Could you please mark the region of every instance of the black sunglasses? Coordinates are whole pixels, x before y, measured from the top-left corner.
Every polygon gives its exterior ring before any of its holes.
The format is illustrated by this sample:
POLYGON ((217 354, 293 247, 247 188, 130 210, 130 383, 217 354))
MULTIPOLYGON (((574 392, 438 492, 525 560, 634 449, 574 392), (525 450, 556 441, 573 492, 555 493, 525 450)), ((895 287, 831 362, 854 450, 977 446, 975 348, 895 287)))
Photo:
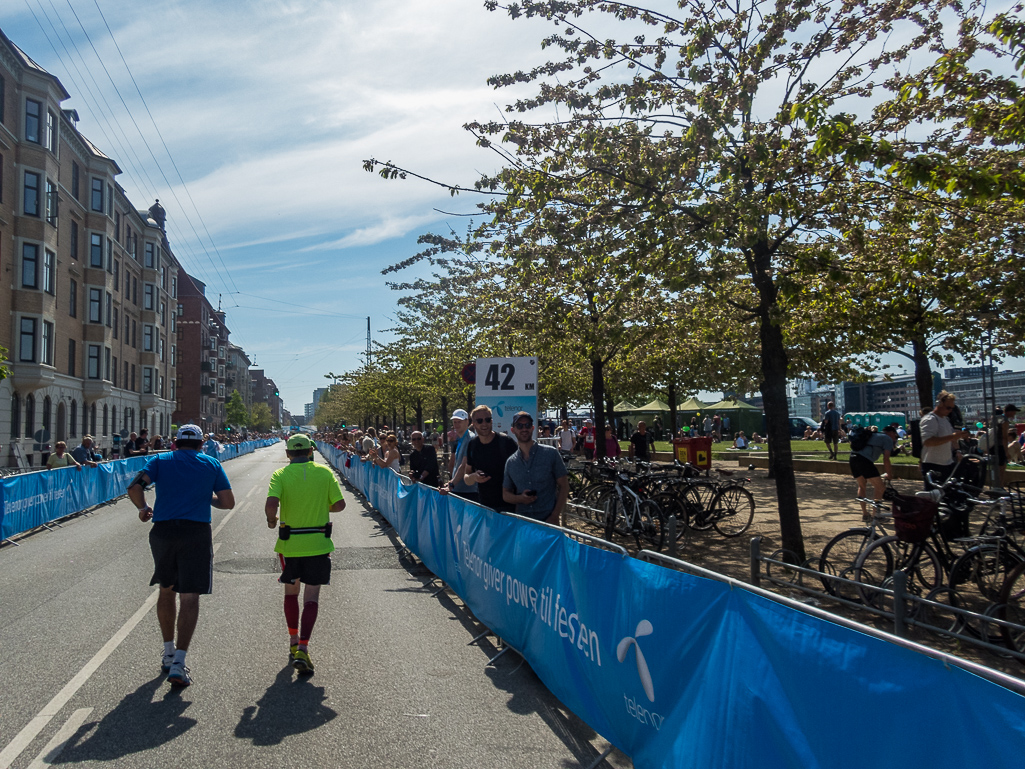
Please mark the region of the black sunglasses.
POLYGON ((493 422, 491 417, 486 417, 484 418, 477 418, 473 421, 478 424, 489 423, 493 422))
POLYGON ((512 426, 517 429, 521 429, 532 428, 534 424, 527 422, 518 422, 512 426))

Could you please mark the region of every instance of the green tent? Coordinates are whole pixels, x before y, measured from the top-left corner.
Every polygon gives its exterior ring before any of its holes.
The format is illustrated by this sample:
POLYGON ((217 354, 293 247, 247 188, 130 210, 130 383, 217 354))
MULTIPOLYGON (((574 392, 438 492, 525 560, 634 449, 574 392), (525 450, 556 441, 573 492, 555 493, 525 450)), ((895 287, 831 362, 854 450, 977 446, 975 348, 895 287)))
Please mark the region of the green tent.
POLYGON ((657 399, 655 399, 645 405, 634 409, 636 412, 645 413, 665 412, 668 413, 671 409, 669 405, 657 399))
POLYGON ((696 397, 692 397, 678 406, 678 411, 685 412, 698 412, 708 408, 707 404, 699 400, 696 397))
POLYGON ((763 427, 762 409, 735 399, 725 399, 717 403, 706 406, 704 413, 710 415, 718 414, 730 417, 730 434, 743 430, 749 438, 755 432, 762 432, 763 427))
POLYGON ((614 405, 614 409, 617 414, 637 411, 637 407, 633 404, 628 401, 624 400, 619 403, 614 405))

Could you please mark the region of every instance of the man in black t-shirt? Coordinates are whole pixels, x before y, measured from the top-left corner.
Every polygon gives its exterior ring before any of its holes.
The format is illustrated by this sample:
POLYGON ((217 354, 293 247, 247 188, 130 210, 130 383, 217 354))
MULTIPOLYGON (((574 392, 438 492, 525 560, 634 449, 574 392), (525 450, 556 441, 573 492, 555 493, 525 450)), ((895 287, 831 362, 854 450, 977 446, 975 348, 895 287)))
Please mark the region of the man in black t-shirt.
POLYGON ((636 430, 630 438, 630 444, 629 455, 630 459, 637 461, 649 462, 651 459, 649 447, 653 447, 654 441, 653 437, 646 429, 646 423, 643 421, 639 421, 636 430))
POLYGON ((489 407, 481 405, 475 408, 471 414, 471 423, 477 434, 468 445, 466 457, 453 478, 452 486, 462 480, 469 485, 476 485, 479 491, 479 500, 481 504, 497 511, 513 512, 514 506, 503 500, 503 485, 506 460, 518 450, 517 442, 508 435, 494 432, 492 426, 492 414, 489 407))

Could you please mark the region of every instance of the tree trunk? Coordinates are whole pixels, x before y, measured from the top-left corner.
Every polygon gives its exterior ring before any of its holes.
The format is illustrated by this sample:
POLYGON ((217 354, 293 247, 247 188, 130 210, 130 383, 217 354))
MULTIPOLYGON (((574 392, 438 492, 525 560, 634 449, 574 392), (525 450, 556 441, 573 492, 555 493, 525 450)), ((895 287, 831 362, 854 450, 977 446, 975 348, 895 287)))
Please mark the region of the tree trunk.
POLYGON ((593 356, 591 360, 592 374, 592 402, 595 414, 595 458, 604 458, 606 453, 603 433, 599 441, 598 433, 599 425, 603 428, 605 419, 603 362, 599 356, 593 356))
POLYGON ((789 427, 789 412, 786 390, 788 359, 781 327, 774 321, 773 312, 777 303, 777 289, 771 276, 771 263, 765 244, 758 244, 755 249, 756 268, 753 277, 760 296, 759 317, 763 382, 761 388, 766 418, 767 442, 770 447, 769 464, 771 474, 775 481, 782 548, 792 552, 798 564, 805 562, 805 552, 800 519, 789 427))
POLYGON ((560 411, 560 420, 568 420, 569 416, 568 415, 568 404, 562 404, 560 411))
MULTIPOLYGON (((926 351, 925 340, 919 337, 911 340, 912 348, 912 353, 915 369, 915 381, 921 408, 932 409, 933 405, 933 381, 930 363, 926 351)), ((918 418, 917 413, 912 418, 918 418)))
POLYGON ((441 396, 442 424, 441 428, 444 444, 447 448, 448 442, 448 432, 447 428, 448 412, 448 400, 447 396, 441 396))
POLYGON ((604 441, 604 427, 606 422, 613 427, 613 434, 616 435, 615 426, 616 414, 612 394, 606 390, 605 398, 606 408, 605 421, 599 426, 596 422, 596 435, 598 440, 604 441))
POLYGON ((671 380, 668 386, 667 392, 667 396, 669 400, 668 404, 670 408, 669 415, 669 423, 670 433, 668 438, 671 442, 675 437, 678 429, 677 420, 677 394, 675 381, 671 380))
POLYGON ((424 428, 423 417, 423 401, 418 399, 415 404, 415 411, 417 430, 422 432, 424 428))

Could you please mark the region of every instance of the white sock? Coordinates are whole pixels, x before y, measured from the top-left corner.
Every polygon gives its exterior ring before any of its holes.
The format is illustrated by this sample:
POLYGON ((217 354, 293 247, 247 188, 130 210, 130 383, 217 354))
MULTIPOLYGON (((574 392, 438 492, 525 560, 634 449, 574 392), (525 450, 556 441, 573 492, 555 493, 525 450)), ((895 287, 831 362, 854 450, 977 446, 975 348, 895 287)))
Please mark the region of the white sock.
POLYGON ((164 656, 172 656, 175 652, 175 645, 173 641, 164 642, 164 656))
POLYGON ((175 664, 180 663, 184 663, 186 655, 186 650, 178 649, 174 651, 174 660, 173 660, 175 664))

